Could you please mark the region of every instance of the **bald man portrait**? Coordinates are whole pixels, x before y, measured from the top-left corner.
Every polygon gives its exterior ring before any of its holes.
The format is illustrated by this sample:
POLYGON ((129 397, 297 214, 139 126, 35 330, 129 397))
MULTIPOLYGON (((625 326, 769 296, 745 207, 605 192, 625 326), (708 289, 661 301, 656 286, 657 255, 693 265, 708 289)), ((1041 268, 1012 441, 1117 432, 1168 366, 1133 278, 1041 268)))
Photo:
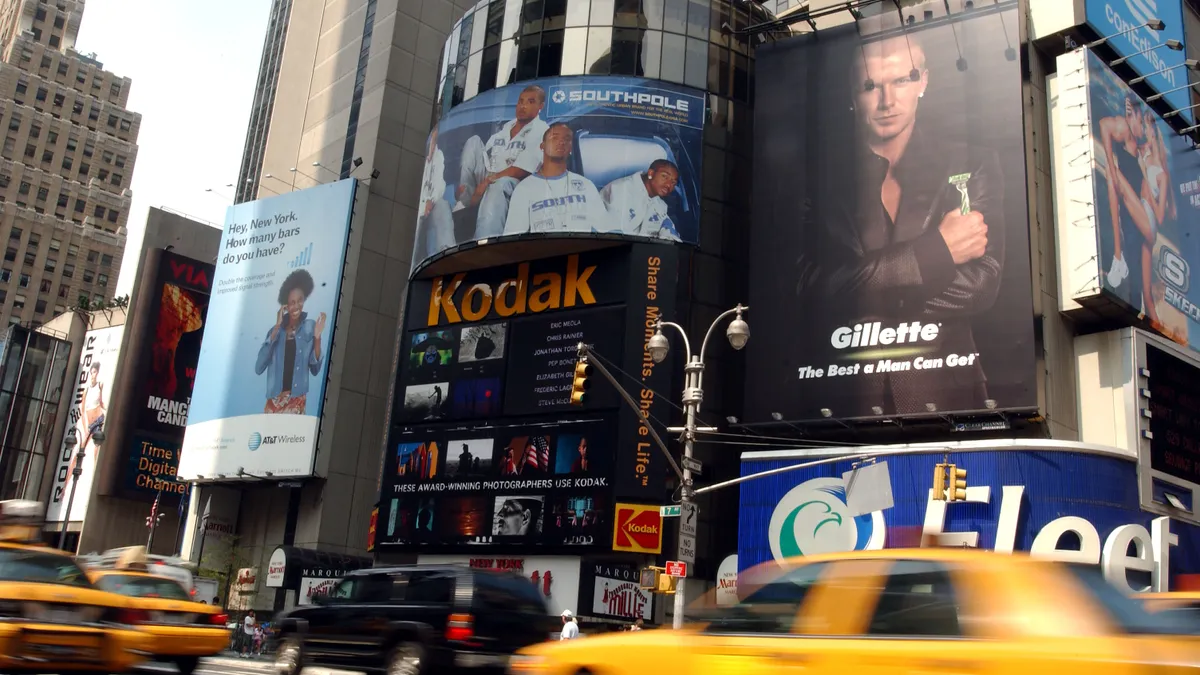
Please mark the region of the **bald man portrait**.
MULTIPOLYGON (((983 409, 988 398, 984 364, 978 357, 971 321, 993 307, 1001 280, 1004 256, 1003 179, 996 151, 946 137, 939 116, 979 115, 979 111, 965 109, 955 97, 945 97, 941 109, 925 107, 926 93, 939 74, 926 63, 926 54, 916 33, 895 33, 883 39, 863 41, 851 66, 849 111, 855 122, 839 160, 828 162, 832 176, 804 207, 796 292, 804 309, 823 327, 809 340, 813 365, 866 366, 886 358, 909 361, 919 356, 944 359, 951 354, 972 359, 968 366, 865 374, 822 381, 856 403, 853 410, 836 410, 837 416, 870 416, 882 407, 885 414, 923 413, 938 410, 983 409), (907 343, 837 346, 834 330, 877 321, 884 329, 914 322, 938 325, 936 338, 907 343)), ((937 64, 955 74, 952 60, 937 64)))

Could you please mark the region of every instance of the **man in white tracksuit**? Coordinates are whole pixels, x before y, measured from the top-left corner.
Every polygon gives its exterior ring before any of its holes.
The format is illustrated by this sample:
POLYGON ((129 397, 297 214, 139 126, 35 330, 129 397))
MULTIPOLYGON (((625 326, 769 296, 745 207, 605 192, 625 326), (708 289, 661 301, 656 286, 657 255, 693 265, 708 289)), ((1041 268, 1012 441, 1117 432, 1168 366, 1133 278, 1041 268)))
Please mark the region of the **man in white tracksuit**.
POLYGON ((665 158, 653 161, 646 171, 614 180, 602 189, 600 193, 614 221, 618 233, 630 235, 679 241, 680 237, 668 212, 668 207, 664 199, 675 190, 679 174, 677 166, 665 158))
POLYGON ((573 150, 573 133, 566 123, 558 122, 548 128, 541 143, 542 157, 539 171, 521 181, 512 194, 503 234, 582 232, 606 232, 613 229, 612 220, 594 184, 584 176, 567 171, 567 162, 573 150))
POLYGON ((428 141, 428 148, 419 201, 418 224, 418 233, 424 232, 425 250, 414 252, 414 260, 424 259, 455 245, 453 217, 449 204, 445 201, 444 157, 442 151, 437 147, 438 133, 436 125, 428 141))
POLYGON ((460 206, 479 206, 474 240, 502 234, 510 198, 519 181, 538 171, 541 158, 539 144, 548 126, 539 116, 545 103, 545 90, 532 84, 521 92, 516 107, 516 118, 507 123, 484 143, 478 136, 472 136, 464 145, 460 166, 460 179, 457 195, 460 206))

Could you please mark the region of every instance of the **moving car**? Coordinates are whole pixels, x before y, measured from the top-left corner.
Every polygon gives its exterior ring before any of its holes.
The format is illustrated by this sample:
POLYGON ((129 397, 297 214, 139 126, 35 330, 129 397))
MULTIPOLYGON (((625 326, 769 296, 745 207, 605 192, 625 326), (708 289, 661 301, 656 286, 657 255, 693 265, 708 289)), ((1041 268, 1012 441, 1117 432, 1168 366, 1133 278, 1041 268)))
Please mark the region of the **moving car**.
POLYGON ((96 588, 69 554, 40 545, 43 511, 41 502, 11 500, 0 502, 0 672, 9 673, 73 672, 78 671, 125 672, 147 658, 148 636, 134 627, 139 619, 137 611, 126 598, 96 588))
POLYGON ((502 672, 517 649, 543 641, 559 628, 560 619, 550 616, 542 594, 527 578, 511 573, 474 569, 464 566, 441 565, 367 569, 350 572, 325 596, 314 596, 315 605, 299 607, 274 620, 277 628, 276 671, 281 675, 298 675, 305 666, 405 675, 416 675, 447 668, 502 672))
POLYGON ((1136 596, 1147 610, 1154 613, 1162 612, 1179 620, 1187 622, 1192 626, 1193 634, 1200 635, 1200 592, 1191 591, 1186 592, 1142 593, 1136 596))
POLYGON ((641 673, 772 675, 779 673, 875 675, 888 672, 940 675, 1023 673, 1131 674, 1137 672, 1195 672, 1200 666, 1200 643, 1186 637, 1187 627, 1166 617, 1151 614, 1107 582, 1098 567, 1065 564, 970 549, 921 548, 806 556, 779 566, 772 562, 738 576, 742 603, 706 611, 697 624, 678 631, 662 630, 618 633, 526 648, 513 657, 510 672, 525 675, 630 674, 641 673))
POLYGON ((152 638, 148 648, 153 660, 174 663, 182 675, 191 675, 197 666, 199 658, 219 654, 229 646, 230 632, 226 625, 229 617, 218 608, 195 600, 177 579, 159 574, 163 566, 150 562, 143 547, 130 547, 106 556, 93 557, 87 565, 87 575, 97 588, 127 597, 137 612, 138 627, 152 638))

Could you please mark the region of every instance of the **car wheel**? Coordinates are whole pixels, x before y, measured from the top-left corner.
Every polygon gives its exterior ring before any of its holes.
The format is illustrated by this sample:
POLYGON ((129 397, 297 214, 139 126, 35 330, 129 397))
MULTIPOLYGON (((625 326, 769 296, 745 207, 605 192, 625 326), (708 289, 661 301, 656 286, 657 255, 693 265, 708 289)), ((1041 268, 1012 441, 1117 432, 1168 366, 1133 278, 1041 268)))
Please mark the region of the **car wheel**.
POLYGON ((198 665, 199 658, 195 657, 180 657, 175 659, 174 663, 179 671, 180 675, 192 675, 198 665))
POLYGON ((278 646, 274 663, 274 669, 278 675, 299 675, 303 667, 302 646, 300 640, 294 637, 282 639, 278 646))
POLYGON ((423 665, 424 650, 421 644, 410 642, 401 642, 394 647, 389 655, 387 664, 386 675, 420 675, 423 665))

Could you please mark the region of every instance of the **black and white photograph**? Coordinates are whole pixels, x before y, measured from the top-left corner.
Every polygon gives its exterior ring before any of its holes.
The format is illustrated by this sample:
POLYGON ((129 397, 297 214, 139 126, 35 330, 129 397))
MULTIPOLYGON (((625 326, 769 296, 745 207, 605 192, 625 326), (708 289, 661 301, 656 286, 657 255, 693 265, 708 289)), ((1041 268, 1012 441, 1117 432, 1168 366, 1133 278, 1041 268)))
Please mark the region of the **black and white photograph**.
POLYGON ((527 538, 539 535, 542 530, 544 496, 501 496, 495 498, 492 533, 494 537, 509 538, 527 538))
POLYGON ((447 442, 447 448, 445 478, 449 480, 487 477, 491 472, 495 441, 491 438, 475 439, 451 440, 447 442))
POLYGON ((469 363, 502 359, 504 355, 507 324, 503 323, 495 323, 462 328, 458 359, 459 363, 469 363))
POLYGON ((402 415, 405 421, 427 421, 441 419, 446 416, 449 403, 449 382, 438 382, 429 384, 411 385, 405 388, 402 415))

